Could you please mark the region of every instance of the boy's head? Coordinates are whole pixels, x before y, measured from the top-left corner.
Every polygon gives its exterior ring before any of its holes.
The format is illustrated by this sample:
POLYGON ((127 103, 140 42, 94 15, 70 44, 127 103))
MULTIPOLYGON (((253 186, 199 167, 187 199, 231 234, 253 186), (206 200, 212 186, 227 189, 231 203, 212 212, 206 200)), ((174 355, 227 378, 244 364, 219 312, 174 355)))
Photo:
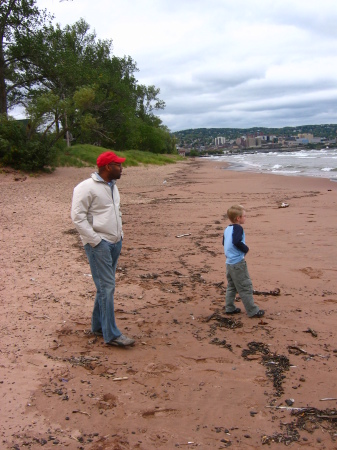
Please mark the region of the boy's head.
POLYGON ((230 221, 234 224, 238 223, 239 224, 243 224, 245 223, 245 219, 246 217, 244 208, 240 205, 232 205, 227 211, 227 215, 230 221))

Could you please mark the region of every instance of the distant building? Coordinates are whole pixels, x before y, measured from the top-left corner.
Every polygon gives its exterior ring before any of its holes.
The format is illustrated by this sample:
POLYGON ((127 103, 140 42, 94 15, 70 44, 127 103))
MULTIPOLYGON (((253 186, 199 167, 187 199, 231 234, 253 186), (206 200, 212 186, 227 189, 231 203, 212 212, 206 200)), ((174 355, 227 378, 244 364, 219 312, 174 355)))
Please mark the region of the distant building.
POLYGON ((322 137, 324 138, 320 137, 313 137, 313 138, 309 140, 309 142, 315 144, 324 143, 326 140, 326 138, 322 137))
POLYGON ((276 139, 278 138, 274 135, 265 135, 261 136, 262 141, 269 143, 270 142, 274 142, 275 138, 276 139))
POLYGON ((307 145, 309 142, 309 140, 305 138, 297 138, 296 141, 298 144, 307 145))
POLYGON ((263 146, 262 145, 261 141, 261 137, 257 137, 247 136, 246 141, 246 148, 259 147, 263 146))
POLYGON ((216 137, 215 140, 215 146, 220 146, 225 144, 226 140, 226 138, 224 137, 216 137))
POLYGON ((296 136, 300 139, 307 139, 309 143, 313 138, 314 137, 313 134, 309 133, 302 133, 304 134, 299 134, 296 136))

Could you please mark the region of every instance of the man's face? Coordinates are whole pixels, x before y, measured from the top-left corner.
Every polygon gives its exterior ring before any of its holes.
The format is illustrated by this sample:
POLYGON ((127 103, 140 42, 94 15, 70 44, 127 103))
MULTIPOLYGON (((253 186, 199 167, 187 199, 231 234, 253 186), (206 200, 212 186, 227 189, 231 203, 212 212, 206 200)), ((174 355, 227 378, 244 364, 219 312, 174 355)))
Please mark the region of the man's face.
POLYGON ((106 167, 108 172, 108 176, 110 181, 120 179, 122 174, 122 164, 120 163, 116 163, 112 162, 106 165, 106 167))

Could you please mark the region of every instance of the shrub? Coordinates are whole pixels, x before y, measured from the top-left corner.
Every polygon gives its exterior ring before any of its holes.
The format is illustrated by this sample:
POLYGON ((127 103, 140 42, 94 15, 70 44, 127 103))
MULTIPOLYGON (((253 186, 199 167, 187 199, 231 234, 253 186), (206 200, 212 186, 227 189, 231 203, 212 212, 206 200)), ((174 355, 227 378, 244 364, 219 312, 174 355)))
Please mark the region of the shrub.
POLYGON ((0 161, 2 165, 7 165, 16 169, 27 171, 37 171, 53 166, 55 158, 55 148, 53 145, 53 135, 41 135, 37 132, 31 133, 29 122, 25 120, 21 121, 17 121, 2 115, 0 118, 0 161))

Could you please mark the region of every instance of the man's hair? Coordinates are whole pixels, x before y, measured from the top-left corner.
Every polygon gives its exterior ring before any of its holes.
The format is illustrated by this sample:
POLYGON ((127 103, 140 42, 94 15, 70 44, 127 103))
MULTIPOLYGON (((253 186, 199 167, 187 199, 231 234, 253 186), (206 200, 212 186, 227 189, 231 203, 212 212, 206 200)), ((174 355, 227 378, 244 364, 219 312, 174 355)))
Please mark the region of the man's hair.
POLYGON ((240 205, 232 205, 227 211, 227 215, 229 219, 232 223, 236 222, 236 220, 237 218, 242 216, 244 209, 244 207, 240 205))

